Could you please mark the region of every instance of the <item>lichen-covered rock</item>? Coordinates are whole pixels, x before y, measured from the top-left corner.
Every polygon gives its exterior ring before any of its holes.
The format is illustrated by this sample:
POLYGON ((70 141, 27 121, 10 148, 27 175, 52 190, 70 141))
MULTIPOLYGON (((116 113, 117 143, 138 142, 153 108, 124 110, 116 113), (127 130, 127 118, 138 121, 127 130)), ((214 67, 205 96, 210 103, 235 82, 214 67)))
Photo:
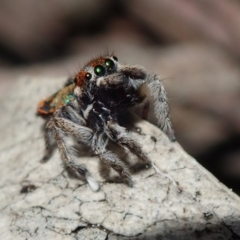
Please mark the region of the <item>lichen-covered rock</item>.
POLYGON ((185 153, 177 143, 171 143, 165 135, 156 127, 145 121, 136 121, 130 132, 142 146, 144 151, 148 154, 153 164, 152 168, 139 170, 136 166, 138 160, 127 151, 114 148, 130 168, 135 186, 131 188, 122 183, 113 182, 117 175, 113 170, 110 171, 97 159, 84 150, 78 159, 79 163, 84 163, 92 174, 101 184, 101 189, 97 192, 92 192, 86 183, 71 175, 64 167, 57 151, 48 163, 40 163, 44 148, 44 144, 41 130, 44 120, 36 116, 36 108, 38 101, 52 93, 60 87, 65 79, 32 79, 25 77, 18 82, 0 105, 0 133, 2 137, 0 148, 0 239, 145 239, 227 239, 240 237, 240 202, 239 198, 199 165, 195 160, 185 153))

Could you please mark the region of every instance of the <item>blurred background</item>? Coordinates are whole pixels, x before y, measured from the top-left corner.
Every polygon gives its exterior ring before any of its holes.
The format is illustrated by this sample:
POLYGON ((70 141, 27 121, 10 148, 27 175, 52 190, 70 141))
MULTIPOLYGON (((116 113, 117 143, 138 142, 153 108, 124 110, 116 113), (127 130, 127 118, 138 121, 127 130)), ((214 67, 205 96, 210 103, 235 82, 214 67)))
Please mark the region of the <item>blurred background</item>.
POLYGON ((150 71, 158 73, 162 76, 169 95, 172 117, 178 141, 188 153, 195 157, 198 161, 235 192, 240 194, 240 66, 240 1, 204 0, 200 1, 182 0, 176 4, 176 0, 117 0, 113 1, 107 0, 53 0, 43 1, 21 0, 0 0, 0 100, 11 91, 11 87, 22 75, 47 76, 73 76, 87 60, 106 52, 114 52, 122 63, 140 64, 144 66, 150 71))

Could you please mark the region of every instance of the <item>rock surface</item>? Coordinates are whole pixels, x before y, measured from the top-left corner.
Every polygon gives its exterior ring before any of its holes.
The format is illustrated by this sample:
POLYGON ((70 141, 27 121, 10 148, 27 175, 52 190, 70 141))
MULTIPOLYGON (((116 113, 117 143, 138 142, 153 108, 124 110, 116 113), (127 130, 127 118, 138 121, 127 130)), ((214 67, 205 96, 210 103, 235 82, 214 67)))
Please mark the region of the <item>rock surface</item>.
POLYGON ((82 163, 86 164, 90 172, 101 184, 101 190, 95 193, 83 182, 70 174, 64 167, 57 151, 49 162, 43 164, 39 161, 43 155, 44 144, 41 130, 44 120, 35 115, 38 101, 51 94, 62 86, 65 78, 46 78, 36 79, 24 77, 14 85, 11 91, 1 103, 0 108, 0 131, 2 138, 0 149, 0 239, 106 239, 110 240, 122 239, 240 239, 240 200, 232 191, 228 189, 187 154, 182 149, 177 143, 170 143, 168 139, 159 129, 147 122, 138 121, 132 129, 131 134, 136 138, 150 158, 153 163, 153 167, 149 169, 138 171, 136 167, 137 159, 126 151, 121 151, 120 155, 129 166, 134 182, 134 187, 130 188, 124 184, 111 182, 117 175, 110 171, 96 159, 86 152, 77 160, 82 163))

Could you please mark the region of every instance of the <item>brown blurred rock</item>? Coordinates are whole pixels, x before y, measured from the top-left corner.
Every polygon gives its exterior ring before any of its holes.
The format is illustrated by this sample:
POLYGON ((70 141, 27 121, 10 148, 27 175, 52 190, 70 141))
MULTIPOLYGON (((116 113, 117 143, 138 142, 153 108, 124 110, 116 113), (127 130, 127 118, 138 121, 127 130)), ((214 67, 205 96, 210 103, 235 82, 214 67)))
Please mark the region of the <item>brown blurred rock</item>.
POLYGON ((173 42, 180 41, 199 40, 213 43, 225 48, 234 55, 240 58, 240 50, 239 46, 240 38, 240 6, 237 1, 230 0, 228 1, 221 1, 215 0, 209 1, 205 0, 201 1, 183 0, 177 5, 175 0, 153 0, 149 1, 141 0, 136 0, 134 1, 125 1, 130 16, 137 19, 144 24, 146 28, 154 33, 158 38, 173 42))
POLYGON ((97 1, 91 0, 87 1, 81 0, 59 1, 52 0, 48 1, 34 1, 29 0, 19 1, 14 1, 2 0, 0 3, 0 43, 3 49, 4 47, 13 54, 26 61, 35 61, 48 56, 55 51, 58 46, 64 43, 74 24, 80 28, 82 27, 87 28, 91 22, 103 20, 105 12, 111 4, 111 2, 104 0, 97 1))

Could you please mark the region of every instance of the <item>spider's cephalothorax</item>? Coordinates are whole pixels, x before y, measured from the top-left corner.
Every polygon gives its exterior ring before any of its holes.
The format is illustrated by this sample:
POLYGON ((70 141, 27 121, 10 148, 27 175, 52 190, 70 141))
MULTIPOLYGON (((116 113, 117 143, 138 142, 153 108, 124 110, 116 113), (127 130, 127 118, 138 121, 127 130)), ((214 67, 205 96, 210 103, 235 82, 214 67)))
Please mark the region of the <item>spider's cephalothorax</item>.
POLYGON ((124 127, 120 126, 118 122, 119 113, 126 111, 131 107, 141 104, 143 105, 143 117, 146 118, 148 111, 148 100, 150 96, 155 100, 154 111, 158 121, 158 125, 169 137, 173 142, 175 139, 169 115, 169 109, 167 101, 167 96, 161 80, 156 74, 148 74, 143 67, 135 65, 124 65, 120 64, 115 56, 111 55, 109 56, 102 56, 91 61, 80 71, 72 81, 68 82, 64 88, 46 100, 40 102, 38 110, 39 114, 53 114, 46 125, 46 132, 45 136, 46 148, 44 160, 49 159, 53 150, 55 140, 62 158, 67 165, 86 180, 94 191, 99 190, 99 185, 91 176, 85 166, 81 165, 76 165, 74 161, 74 155, 67 143, 66 136, 72 136, 79 143, 89 146, 98 158, 111 166, 129 186, 133 185, 129 172, 120 159, 112 152, 107 149, 108 140, 110 139, 120 145, 127 148, 141 160, 146 166, 150 166, 150 161, 137 142, 131 136, 124 127))

